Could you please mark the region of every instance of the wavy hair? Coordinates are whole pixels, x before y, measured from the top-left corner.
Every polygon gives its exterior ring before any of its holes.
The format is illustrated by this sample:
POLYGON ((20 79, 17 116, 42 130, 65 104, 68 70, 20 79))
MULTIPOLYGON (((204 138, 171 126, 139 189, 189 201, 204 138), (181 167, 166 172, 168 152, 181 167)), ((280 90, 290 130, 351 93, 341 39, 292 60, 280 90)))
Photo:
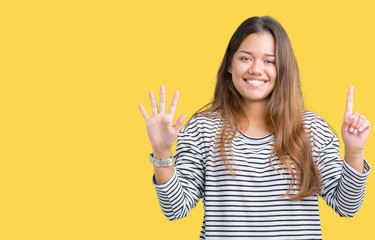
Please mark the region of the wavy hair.
POLYGON ((271 161, 273 156, 277 156, 279 165, 290 174, 291 178, 288 190, 284 195, 294 201, 298 201, 305 197, 317 194, 320 189, 320 179, 319 172, 313 159, 311 142, 303 126, 303 119, 304 109, 298 65, 286 31, 276 20, 268 16, 262 17, 253 17, 246 20, 239 26, 231 38, 217 75, 217 80, 213 100, 197 111, 194 116, 201 114, 212 117, 212 113, 218 113, 223 118, 223 128, 220 133, 219 144, 219 150, 224 164, 232 175, 236 175, 230 160, 227 144, 231 147, 231 142, 238 132, 238 126, 248 128, 249 121, 242 107, 243 98, 233 85, 232 75, 227 71, 235 53, 244 39, 249 35, 254 33, 269 32, 273 37, 275 44, 275 52, 277 76, 274 89, 270 95, 266 109, 266 120, 267 128, 273 132, 275 137, 273 149, 269 161, 271 166, 277 171, 271 161), (295 185, 298 189, 297 194, 292 194, 295 185))

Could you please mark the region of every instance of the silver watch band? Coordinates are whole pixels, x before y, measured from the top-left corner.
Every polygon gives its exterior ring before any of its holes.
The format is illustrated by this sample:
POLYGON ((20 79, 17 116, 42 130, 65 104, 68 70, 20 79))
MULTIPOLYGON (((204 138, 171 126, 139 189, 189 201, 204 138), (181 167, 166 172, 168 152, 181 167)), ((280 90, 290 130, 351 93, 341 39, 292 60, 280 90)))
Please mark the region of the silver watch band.
POLYGON ((155 167, 167 167, 173 165, 173 157, 171 157, 167 159, 157 159, 153 157, 153 154, 152 151, 149 155, 149 158, 151 164, 152 162, 155 167))

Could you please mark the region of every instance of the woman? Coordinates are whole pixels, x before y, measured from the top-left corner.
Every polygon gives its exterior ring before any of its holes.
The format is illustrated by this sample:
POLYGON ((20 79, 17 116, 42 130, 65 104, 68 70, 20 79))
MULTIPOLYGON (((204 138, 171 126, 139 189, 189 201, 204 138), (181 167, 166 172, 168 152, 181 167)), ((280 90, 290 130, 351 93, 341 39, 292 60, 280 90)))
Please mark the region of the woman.
POLYGON ((187 115, 181 116, 174 125, 173 121, 179 94, 176 90, 168 114, 165 108, 165 88, 161 86, 159 111, 152 91, 150 95, 153 116, 151 119, 140 103, 139 107, 146 121, 148 133, 153 149, 150 159, 154 164, 155 174, 153 179, 161 207, 166 217, 173 220, 186 216, 202 197, 205 211, 200 239, 322 239, 318 203, 318 194, 341 216, 350 217, 354 216, 362 204, 366 180, 371 169, 364 158, 364 146, 370 130, 370 123, 363 115, 352 113, 353 99, 353 87, 349 88, 342 130, 343 141, 345 145, 345 160, 340 159, 338 139, 331 131, 325 121, 315 113, 304 111, 303 106, 298 67, 288 36, 282 26, 271 17, 251 17, 242 23, 231 38, 218 73, 217 82, 213 101, 197 112, 180 133, 179 131, 187 115), (178 139, 173 166, 171 148, 178 135, 178 139))

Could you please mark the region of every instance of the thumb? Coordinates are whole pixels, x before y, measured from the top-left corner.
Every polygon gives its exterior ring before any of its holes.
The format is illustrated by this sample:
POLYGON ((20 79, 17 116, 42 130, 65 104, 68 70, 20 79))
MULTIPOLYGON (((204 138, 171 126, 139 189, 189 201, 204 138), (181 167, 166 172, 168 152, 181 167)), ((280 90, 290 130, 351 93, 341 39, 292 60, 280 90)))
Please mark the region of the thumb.
POLYGON ((183 115, 179 117, 175 124, 175 128, 179 130, 180 130, 180 129, 182 126, 187 116, 188 115, 184 114, 183 115))

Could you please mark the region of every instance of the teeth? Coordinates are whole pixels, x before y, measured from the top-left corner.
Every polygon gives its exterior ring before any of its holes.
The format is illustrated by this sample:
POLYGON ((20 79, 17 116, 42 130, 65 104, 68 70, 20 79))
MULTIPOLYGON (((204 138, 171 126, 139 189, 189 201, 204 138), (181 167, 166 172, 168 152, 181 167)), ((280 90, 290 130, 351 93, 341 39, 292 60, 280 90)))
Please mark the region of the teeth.
POLYGON ((246 80, 247 82, 251 84, 258 85, 264 84, 264 81, 256 80, 246 80))

